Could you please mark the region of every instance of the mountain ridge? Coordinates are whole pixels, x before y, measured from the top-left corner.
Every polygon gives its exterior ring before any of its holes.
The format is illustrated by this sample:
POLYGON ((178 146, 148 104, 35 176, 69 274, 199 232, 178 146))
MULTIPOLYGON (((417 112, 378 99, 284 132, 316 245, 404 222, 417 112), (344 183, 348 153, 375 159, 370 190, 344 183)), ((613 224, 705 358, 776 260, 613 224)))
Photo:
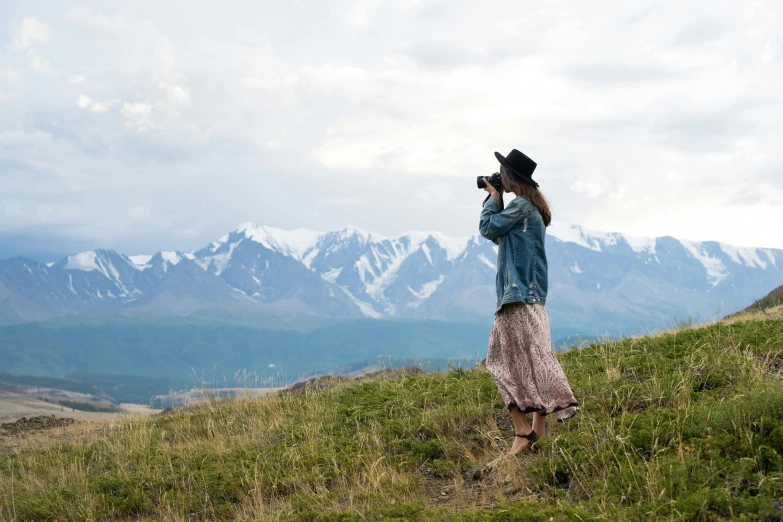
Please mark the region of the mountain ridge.
MULTIPOLYGON (((128 255, 104 249, 75 253, 51 264, 18 257, 0 261, 0 325, 47 319, 70 313, 146 307, 175 315, 224 306, 254 306, 311 316, 350 318, 410 318, 455 321, 488 322, 495 303, 494 282, 497 247, 477 234, 454 239, 436 232, 409 232, 396 236, 385 236, 351 226, 323 233, 307 229, 285 230, 247 222, 200 249, 189 252, 161 251, 154 254, 128 255)), ((593 231, 577 226, 556 225, 548 229, 547 253, 550 271, 550 294, 547 302, 551 317, 569 334, 613 333, 652 328, 687 313, 707 317, 740 309, 783 282, 783 250, 737 247, 722 243, 681 240, 672 237, 646 238, 593 231)))

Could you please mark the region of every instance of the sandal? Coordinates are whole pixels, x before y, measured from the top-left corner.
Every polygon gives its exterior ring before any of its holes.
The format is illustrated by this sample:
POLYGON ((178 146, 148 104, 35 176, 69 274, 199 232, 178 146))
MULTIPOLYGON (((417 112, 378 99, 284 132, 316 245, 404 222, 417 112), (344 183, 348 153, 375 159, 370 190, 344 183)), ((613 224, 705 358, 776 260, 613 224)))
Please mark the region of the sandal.
POLYGON ((531 430, 528 434, 522 435, 524 434, 515 434, 516 438, 517 437, 525 438, 529 440, 529 443, 527 447, 532 449, 533 446, 538 439, 539 438, 535 431, 531 430))

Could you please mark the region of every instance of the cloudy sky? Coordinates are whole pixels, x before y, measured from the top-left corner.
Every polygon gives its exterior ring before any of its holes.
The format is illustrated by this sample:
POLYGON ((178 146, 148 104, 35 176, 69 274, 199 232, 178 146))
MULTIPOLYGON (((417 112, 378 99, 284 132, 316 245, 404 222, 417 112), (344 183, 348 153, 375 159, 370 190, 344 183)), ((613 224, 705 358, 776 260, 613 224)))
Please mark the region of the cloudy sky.
POLYGON ((437 230, 454 237, 474 234, 483 193, 475 188, 475 176, 498 170, 492 152, 518 148, 539 162, 535 177, 551 201, 556 222, 639 236, 663 236, 783 248, 783 178, 782 161, 783 6, 780 2, 538 1, 493 2, 408 0, 258 1, 117 1, 3 0, 0 4, 0 254, 107 247, 130 253, 199 248, 246 221, 288 229, 302 227, 326 231, 350 225, 392 236, 409 230, 437 230))

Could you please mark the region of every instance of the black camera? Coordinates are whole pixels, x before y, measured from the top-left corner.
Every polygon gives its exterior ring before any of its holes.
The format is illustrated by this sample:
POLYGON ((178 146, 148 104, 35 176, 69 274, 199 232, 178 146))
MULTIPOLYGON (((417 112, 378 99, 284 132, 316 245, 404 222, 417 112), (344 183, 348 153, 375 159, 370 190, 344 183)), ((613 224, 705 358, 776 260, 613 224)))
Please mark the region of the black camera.
MULTIPOLYGON (((500 174, 497 172, 488 177, 489 183, 494 187, 500 192, 502 193, 502 183, 500 174)), ((486 184, 484 180, 484 176, 478 176, 477 181, 477 185, 479 189, 486 189, 486 184)))

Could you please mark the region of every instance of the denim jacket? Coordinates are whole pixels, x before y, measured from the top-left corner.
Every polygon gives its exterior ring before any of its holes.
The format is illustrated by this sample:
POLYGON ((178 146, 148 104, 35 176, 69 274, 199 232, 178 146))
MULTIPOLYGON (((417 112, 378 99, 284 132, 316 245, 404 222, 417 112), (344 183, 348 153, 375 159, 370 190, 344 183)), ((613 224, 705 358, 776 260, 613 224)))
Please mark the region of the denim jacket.
POLYGON ((545 240, 545 226, 539 210, 526 198, 517 196, 502 211, 498 211, 498 201, 490 197, 485 203, 481 213, 479 229, 482 236, 498 245, 496 288, 497 297, 496 312, 506 304, 518 302, 545 304, 548 286, 547 260, 544 246, 545 240))

